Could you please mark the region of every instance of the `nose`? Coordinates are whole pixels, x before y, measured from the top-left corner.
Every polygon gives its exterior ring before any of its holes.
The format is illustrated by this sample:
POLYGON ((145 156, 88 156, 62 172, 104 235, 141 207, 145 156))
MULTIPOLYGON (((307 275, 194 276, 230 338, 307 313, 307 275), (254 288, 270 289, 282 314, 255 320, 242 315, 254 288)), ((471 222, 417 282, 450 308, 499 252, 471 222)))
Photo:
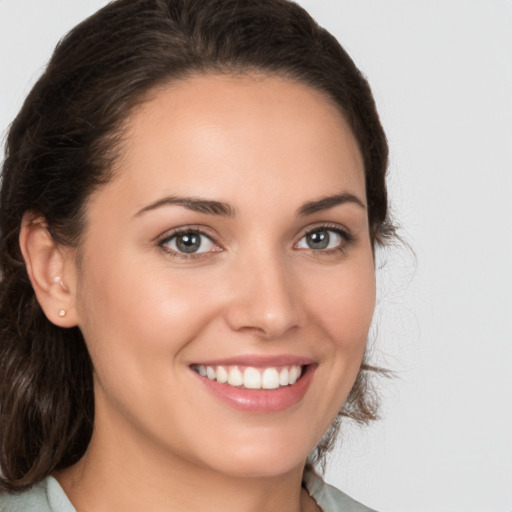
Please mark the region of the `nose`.
POLYGON ((226 321, 233 330, 252 333, 264 339, 275 339, 281 337, 291 330, 299 326, 301 318, 299 310, 299 299, 296 289, 297 284, 294 280, 291 271, 283 260, 275 255, 264 256, 260 252, 259 256, 241 261, 231 275, 231 299, 225 310, 226 321))

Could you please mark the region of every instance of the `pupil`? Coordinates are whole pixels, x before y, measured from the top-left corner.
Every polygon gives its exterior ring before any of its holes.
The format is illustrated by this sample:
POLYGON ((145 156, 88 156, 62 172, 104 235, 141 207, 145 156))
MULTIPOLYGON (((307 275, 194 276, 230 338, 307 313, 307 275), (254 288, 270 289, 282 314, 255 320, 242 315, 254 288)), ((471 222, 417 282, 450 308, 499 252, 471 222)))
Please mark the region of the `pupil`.
POLYGON ((176 241, 176 245, 178 249, 182 252, 187 253, 191 253, 195 252, 200 248, 201 242, 200 238, 197 234, 191 233, 186 234, 179 235, 176 241))
POLYGON ((316 231, 318 232, 309 233, 307 236, 307 243, 310 248, 315 249, 324 249, 328 247, 330 239, 328 232, 324 231, 316 231))

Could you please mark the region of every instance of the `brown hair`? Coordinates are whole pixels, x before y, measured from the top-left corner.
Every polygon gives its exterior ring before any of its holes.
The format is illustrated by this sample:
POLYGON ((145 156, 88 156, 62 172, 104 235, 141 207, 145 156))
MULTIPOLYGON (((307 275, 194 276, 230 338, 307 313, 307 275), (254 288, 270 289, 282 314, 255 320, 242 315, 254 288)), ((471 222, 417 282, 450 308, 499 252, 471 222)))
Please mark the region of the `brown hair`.
MULTIPOLYGON (((151 88, 196 73, 242 73, 251 69, 292 78, 317 89, 335 101, 350 124, 364 158, 370 232, 374 244, 383 243, 394 233, 389 221, 385 179, 388 149, 368 83, 333 36, 317 25, 301 7, 284 0, 119 0, 112 2, 76 27, 59 43, 43 75, 31 91, 8 133, 1 194, 0 217, 1 240, 0 327, 0 463, 3 473, 0 490, 24 490, 56 470, 70 466, 81 458, 89 444, 94 418, 92 364, 79 328, 61 329, 48 321, 38 304, 28 278, 17 240, 23 215, 31 210, 43 215, 56 242, 78 247, 83 226, 84 204, 93 190, 109 180, 122 125, 136 104, 144 100, 151 88)), ((367 369, 364 363, 341 414, 363 423, 375 417, 375 403, 368 389, 367 369)), ((332 435, 323 438, 311 460, 319 463, 334 440, 332 435)))

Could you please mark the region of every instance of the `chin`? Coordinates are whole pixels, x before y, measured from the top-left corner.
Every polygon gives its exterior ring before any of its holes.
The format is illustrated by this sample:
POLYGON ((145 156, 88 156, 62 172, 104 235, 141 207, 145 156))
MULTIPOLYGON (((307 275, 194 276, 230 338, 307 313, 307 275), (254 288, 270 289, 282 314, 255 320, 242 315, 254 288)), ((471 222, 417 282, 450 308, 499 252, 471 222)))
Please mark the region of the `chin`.
POLYGON ((308 455, 317 443, 312 440, 294 438, 287 433, 287 435, 273 436, 269 435, 260 437, 255 441, 243 443, 233 443, 222 450, 221 457, 216 459, 213 465, 217 466, 217 471, 237 477, 256 478, 274 477, 296 471, 303 471, 308 455))

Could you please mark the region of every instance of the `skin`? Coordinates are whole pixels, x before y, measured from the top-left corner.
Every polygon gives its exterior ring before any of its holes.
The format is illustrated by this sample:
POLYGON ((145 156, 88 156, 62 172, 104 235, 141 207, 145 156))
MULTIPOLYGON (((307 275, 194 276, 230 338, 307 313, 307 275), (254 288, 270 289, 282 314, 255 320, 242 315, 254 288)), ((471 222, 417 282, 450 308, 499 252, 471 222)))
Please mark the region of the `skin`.
MULTIPOLYGON (((78 511, 141 510, 297 511, 318 509, 300 485, 306 457, 330 425, 348 395, 361 364, 374 306, 375 288, 374 265, 368 226, 363 161, 354 136, 338 109, 327 98, 307 86, 277 77, 208 75, 191 78, 152 92, 151 98, 130 116, 125 128, 125 144, 113 180, 92 194, 86 209, 87 224, 78 267, 74 251, 48 248, 42 281, 59 272, 61 282, 46 286, 53 303, 40 291, 37 295, 51 321, 63 326, 78 325, 83 333, 94 364, 96 412, 94 433, 88 451, 78 464, 56 475, 78 511), (278 356, 284 354, 312 359, 316 368, 306 394, 298 403, 282 411, 268 413, 240 411, 212 396, 189 366, 200 361, 246 356, 278 356), (206 235, 200 252, 188 258, 175 251, 173 228, 201 229, 206 235), (178 204, 158 204, 164 197, 196 197, 227 204, 232 215, 202 213, 178 204), (339 194, 351 194, 356 199, 299 214, 304 205, 339 194), (304 234, 312 229, 330 236, 332 248, 311 248, 304 234), (65 301, 66 318, 56 314, 65 301), (335 232, 349 233, 349 240, 335 232)), ((26 254, 43 234, 26 227, 26 254)), ((37 283, 37 266, 34 262, 33 281, 37 283)))

